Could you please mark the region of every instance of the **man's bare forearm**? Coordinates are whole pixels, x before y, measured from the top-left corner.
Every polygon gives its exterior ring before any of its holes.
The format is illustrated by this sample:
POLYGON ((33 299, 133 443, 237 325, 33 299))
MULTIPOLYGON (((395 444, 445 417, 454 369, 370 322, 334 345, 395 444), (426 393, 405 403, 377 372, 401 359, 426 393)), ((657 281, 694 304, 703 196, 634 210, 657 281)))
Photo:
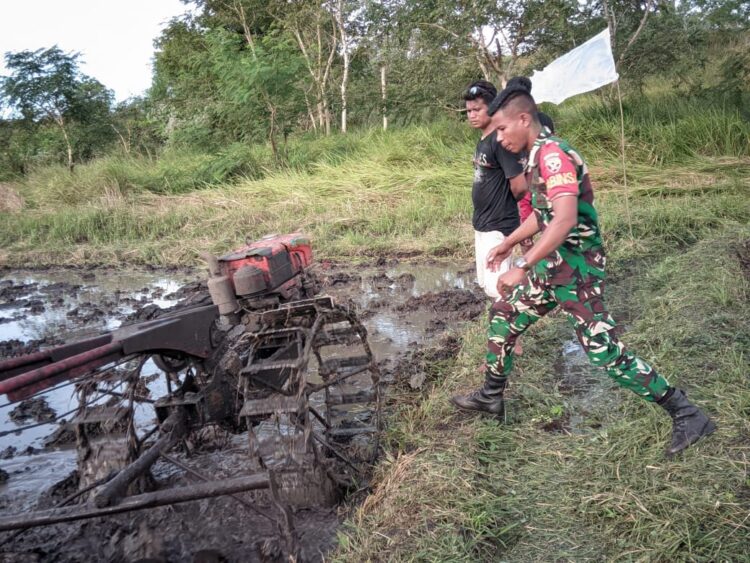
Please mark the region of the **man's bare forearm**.
POLYGON ((570 233, 571 227, 570 227, 559 222, 556 226, 553 221, 534 245, 532 249, 524 255, 529 267, 534 265, 554 251, 560 246, 570 233))
POLYGON ((513 246, 528 238, 532 237, 540 231, 535 215, 532 213, 516 230, 507 237, 506 242, 508 245, 513 246))
POLYGON ((528 186, 524 175, 522 174, 517 176, 510 179, 509 181, 511 193, 516 201, 522 199, 528 190, 528 186))

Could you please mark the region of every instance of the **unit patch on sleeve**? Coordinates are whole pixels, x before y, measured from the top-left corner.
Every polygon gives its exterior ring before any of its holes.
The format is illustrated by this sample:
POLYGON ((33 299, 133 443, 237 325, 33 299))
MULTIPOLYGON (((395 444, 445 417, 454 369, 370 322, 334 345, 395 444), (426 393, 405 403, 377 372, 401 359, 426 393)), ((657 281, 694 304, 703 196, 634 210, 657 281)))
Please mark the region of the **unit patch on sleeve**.
POLYGON ((557 173, 561 169, 562 163, 559 154, 555 152, 551 152, 543 156, 545 166, 550 173, 553 174, 557 173))
POLYGON ((574 173, 570 172, 563 172, 565 173, 560 173, 550 176, 545 182, 548 189, 551 189, 558 186, 567 184, 571 184, 576 185, 576 178, 574 173))

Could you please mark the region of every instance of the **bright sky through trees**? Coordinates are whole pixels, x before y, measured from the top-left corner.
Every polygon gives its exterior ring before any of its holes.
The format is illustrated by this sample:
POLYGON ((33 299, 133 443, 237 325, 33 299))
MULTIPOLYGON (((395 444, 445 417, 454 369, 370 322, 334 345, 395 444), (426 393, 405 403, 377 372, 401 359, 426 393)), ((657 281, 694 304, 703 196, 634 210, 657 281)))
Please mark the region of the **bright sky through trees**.
POLYGON ((117 100, 123 100, 131 96, 141 94, 151 84, 151 61, 154 51, 153 42, 170 18, 184 13, 188 8, 178 0, 131 0, 127 2, 117 2, 113 0, 27 0, 23 2, 0 0, 0 74, 5 74, 4 54, 9 51, 34 50, 58 45, 65 52, 75 51, 82 54, 81 70, 114 91, 117 100))

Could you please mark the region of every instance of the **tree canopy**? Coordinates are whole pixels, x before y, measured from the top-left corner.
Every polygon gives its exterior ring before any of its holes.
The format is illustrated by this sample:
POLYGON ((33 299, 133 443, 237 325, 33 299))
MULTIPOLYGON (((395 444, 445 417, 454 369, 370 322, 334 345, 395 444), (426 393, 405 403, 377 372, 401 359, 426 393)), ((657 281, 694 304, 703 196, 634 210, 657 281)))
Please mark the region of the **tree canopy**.
POLYGON ((107 122, 113 99, 112 93, 96 80, 81 73, 79 67, 79 53, 68 54, 56 47, 6 54, 5 61, 9 74, 1 79, 0 90, 4 102, 23 123, 24 130, 43 128, 53 123, 59 131, 65 146, 68 167, 72 170, 75 156, 81 159, 93 156, 95 146, 103 140, 108 140, 111 136, 107 122))

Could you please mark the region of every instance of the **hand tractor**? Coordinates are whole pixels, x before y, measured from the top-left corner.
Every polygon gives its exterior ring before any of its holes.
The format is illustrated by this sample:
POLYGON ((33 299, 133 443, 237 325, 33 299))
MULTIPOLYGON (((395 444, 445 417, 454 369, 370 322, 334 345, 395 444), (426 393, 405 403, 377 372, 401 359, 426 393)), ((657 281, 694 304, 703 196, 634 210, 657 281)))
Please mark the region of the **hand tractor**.
POLYGON ((311 242, 302 235, 268 236, 220 257, 206 256, 209 273, 207 296, 160 311, 157 317, 87 339, 0 361, 0 392, 14 402, 32 398, 58 386, 74 384, 79 406, 71 423, 76 433, 79 482, 76 504, 40 511, 0 516, 0 531, 26 528, 259 489, 269 489, 277 506, 331 505, 341 489, 354 484, 377 454, 381 406, 379 373, 367 340, 367 333, 353 309, 316 294, 316 284, 309 271, 312 260, 311 242), (170 460, 170 450, 184 448, 194 437, 211 428, 247 436, 247 460, 234 476, 176 488, 155 488, 150 469, 159 458, 170 460), (139 437, 133 415, 138 404, 153 408, 154 427, 139 437), (156 365, 166 393, 155 400, 149 397, 144 367, 156 365))

